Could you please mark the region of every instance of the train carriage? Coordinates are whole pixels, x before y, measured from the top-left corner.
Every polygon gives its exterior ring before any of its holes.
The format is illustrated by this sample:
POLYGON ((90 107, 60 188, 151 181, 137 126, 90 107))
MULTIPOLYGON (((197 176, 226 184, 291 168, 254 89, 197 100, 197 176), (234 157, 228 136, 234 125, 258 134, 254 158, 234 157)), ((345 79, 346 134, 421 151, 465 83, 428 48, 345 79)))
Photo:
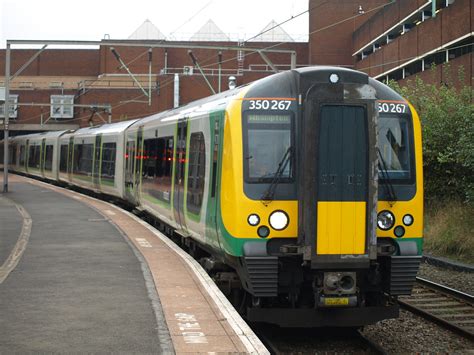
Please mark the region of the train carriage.
POLYGON ((124 153, 125 130, 136 121, 126 121, 94 127, 83 128, 69 134, 65 134, 60 137, 60 146, 61 156, 58 163, 60 172, 59 179, 74 185, 120 198, 125 199, 124 172, 123 158, 124 153))
POLYGON ((279 73, 235 89, 139 120, 83 129, 60 136, 59 178, 72 184, 119 197, 154 216, 159 227, 188 247, 249 320, 273 323, 283 326, 360 326, 398 315, 397 297, 411 292, 422 253, 423 193, 420 121, 413 107, 390 88, 360 72, 336 67, 312 67, 279 73))

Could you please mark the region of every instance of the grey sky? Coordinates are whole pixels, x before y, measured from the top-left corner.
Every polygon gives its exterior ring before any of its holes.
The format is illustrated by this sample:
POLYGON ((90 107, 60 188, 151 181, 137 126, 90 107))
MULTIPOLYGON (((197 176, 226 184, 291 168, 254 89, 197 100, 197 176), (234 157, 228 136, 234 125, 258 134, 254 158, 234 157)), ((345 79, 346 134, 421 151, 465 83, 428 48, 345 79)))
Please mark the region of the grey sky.
MULTIPOLYGON (((308 0, 201 0, 189 1, 181 0, 157 1, 137 0, 128 1, 118 0, 82 0, 78 1, 58 0, 0 0, 0 47, 5 49, 5 41, 9 39, 90 40, 100 40, 108 33, 112 39, 126 39, 148 18, 165 36, 180 27, 176 34, 177 39, 187 39, 211 18, 221 30, 233 38, 241 37, 248 38, 258 33, 273 19, 279 23, 308 9, 308 0), (184 24, 190 17, 193 17, 188 23, 184 24), (203 11, 197 12, 204 7, 203 11)), ((306 40, 308 29, 308 16, 306 14, 283 25, 282 28, 296 40, 306 40)))

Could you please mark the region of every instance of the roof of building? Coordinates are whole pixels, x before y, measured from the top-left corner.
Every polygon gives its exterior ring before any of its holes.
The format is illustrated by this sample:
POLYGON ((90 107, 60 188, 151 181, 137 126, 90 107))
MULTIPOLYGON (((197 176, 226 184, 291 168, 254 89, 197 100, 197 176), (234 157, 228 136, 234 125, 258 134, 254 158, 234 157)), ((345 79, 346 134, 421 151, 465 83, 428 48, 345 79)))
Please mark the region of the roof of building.
POLYGON ((213 20, 209 19, 190 39, 192 41, 229 41, 229 37, 215 24, 213 20))
POLYGON ((273 20, 260 31, 261 34, 251 39, 251 41, 268 42, 294 42, 294 39, 280 26, 278 24, 275 20, 273 20))
POLYGON ((164 34, 148 19, 147 19, 127 38, 131 39, 142 40, 161 40, 166 38, 164 34))

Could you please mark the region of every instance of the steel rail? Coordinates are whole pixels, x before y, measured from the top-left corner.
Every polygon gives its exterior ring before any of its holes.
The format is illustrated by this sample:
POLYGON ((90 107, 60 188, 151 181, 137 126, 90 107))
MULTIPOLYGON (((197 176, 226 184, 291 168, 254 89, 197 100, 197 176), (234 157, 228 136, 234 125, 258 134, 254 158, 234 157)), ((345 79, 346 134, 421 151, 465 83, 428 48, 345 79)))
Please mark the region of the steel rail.
POLYGON ((360 340, 372 350, 374 354, 383 355, 387 355, 388 353, 381 345, 376 342, 375 342, 365 335, 360 331, 357 331, 360 340))
POLYGON ((474 340, 474 296, 454 289, 422 278, 416 277, 417 286, 425 290, 431 291, 428 295, 433 300, 422 298, 417 300, 417 296, 423 295, 421 293, 410 296, 399 298, 398 302, 404 308, 411 312, 419 315, 428 320, 445 327, 471 340, 474 340), (441 311, 449 311, 447 312, 440 312, 441 311))

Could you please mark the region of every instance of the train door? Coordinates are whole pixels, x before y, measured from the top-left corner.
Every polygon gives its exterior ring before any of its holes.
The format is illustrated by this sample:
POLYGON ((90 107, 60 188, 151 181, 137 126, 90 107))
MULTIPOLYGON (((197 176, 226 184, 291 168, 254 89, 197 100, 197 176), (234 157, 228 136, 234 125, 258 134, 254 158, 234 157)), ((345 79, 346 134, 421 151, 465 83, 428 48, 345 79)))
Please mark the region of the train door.
POLYGON ((39 161, 40 167, 40 172, 42 177, 45 177, 44 170, 45 165, 45 161, 46 153, 45 154, 46 148, 46 140, 44 137, 41 141, 40 158, 40 163, 39 161))
POLYGON ((133 133, 126 137, 125 165, 125 192, 127 200, 134 202, 133 190, 134 180, 134 175, 135 153, 136 141, 133 133))
POLYGON ((101 164, 102 138, 102 134, 98 134, 95 138, 95 145, 93 169, 93 183, 96 189, 99 190, 100 188, 100 182, 101 164))
POLYGON ((186 226, 184 216, 184 206, 185 174, 186 154, 187 144, 188 122, 186 118, 178 122, 176 141, 175 159, 174 192, 173 199, 174 217, 176 222, 181 229, 185 230, 186 226))
POLYGON ((319 137, 315 137, 319 142, 317 152, 317 208, 317 240, 316 251, 318 255, 337 254, 364 254, 366 247, 367 160, 368 148, 366 124, 367 120, 365 107, 360 106, 338 105, 321 105, 319 109, 319 137))
POLYGON ((74 144, 74 139, 72 136, 69 138, 68 147, 68 155, 67 162, 68 160, 67 169, 68 181, 71 182, 72 180, 73 164, 74 164, 73 160, 74 144))
POLYGON ((24 168, 25 172, 28 172, 29 168, 28 170, 29 163, 28 165, 29 159, 29 139, 26 140, 25 153, 24 168))
POLYGON ((143 126, 139 126, 136 137, 136 152, 134 161, 133 166, 133 189, 132 193, 135 201, 138 201, 140 197, 141 181, 141 171, 144 157, 143 142, 143 126))
POLYGON ((219 173, 220 160, 221 158, 220 153, 221 141, 220 143, 221 135, 221 127, 222 117, 220 114, 215 117, 214 125, 214 129, 211 128, 212 141, 211 154, 212 159, 211 168, 210 204, 210 209, 208 215, 211 220, 207 224, 212 226, 212 231, 207 231, 207 236, 215 240, 216 241, 208 241, 217 248, 221 248, 220 243, 221 245, 220 238, 222 237, 219 233, 219 224, 217 218, 219 207, 219 190, 218 192, 220 178, 219 173))

